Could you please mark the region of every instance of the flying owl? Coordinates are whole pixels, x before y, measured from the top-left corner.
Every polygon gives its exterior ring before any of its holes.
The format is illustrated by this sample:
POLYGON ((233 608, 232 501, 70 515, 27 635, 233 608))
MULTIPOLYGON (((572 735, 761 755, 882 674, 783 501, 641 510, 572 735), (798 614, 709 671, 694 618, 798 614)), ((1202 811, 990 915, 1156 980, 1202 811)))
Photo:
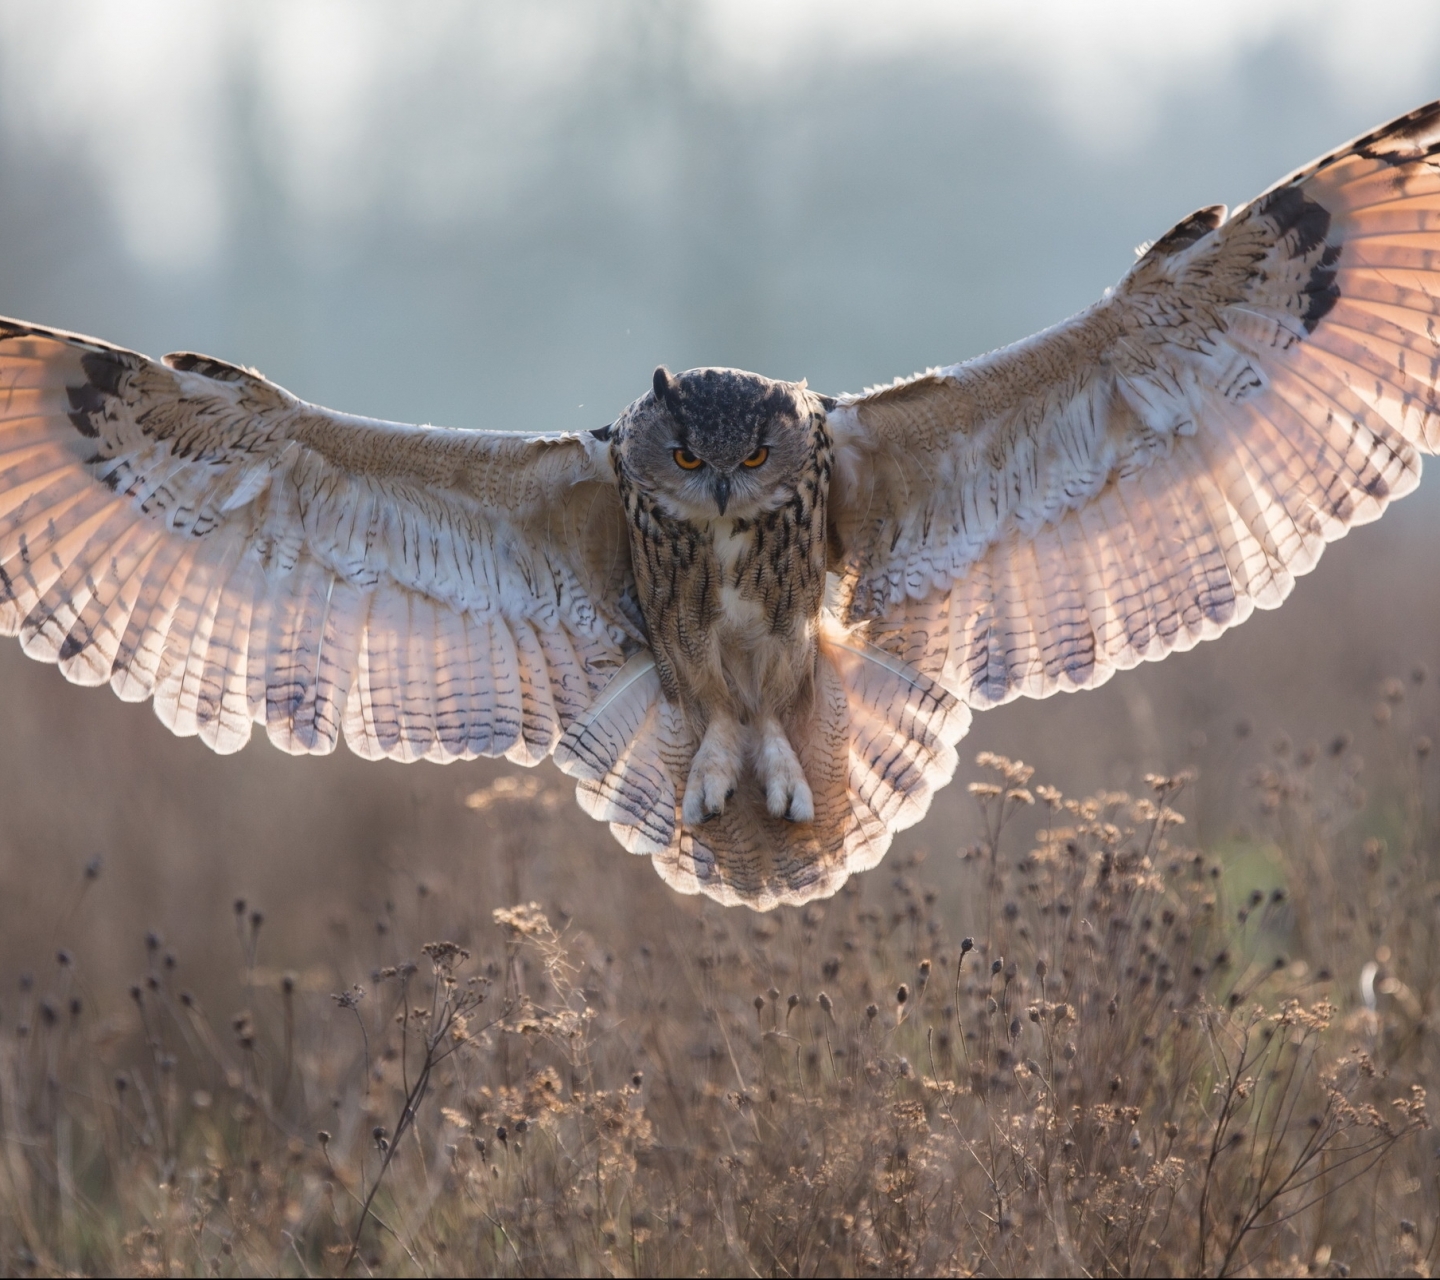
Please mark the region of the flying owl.
POLYGON ((1099 302, 1049 331, 971 361, 843 397, 730 369, 656 370, 652 386, 608 426, 590 433, 538 435, 397 425, 313 407, 248 369, 191 353, 154 361, 103 342, 16 321, 0 321, 0 629, 78 684, 109 684, 123 700, 151 700, 164 725, 224 753, 241 749, 256 722, 288 753, 329 753, 341 736, 364 758, 554 760, 576 780, 579 803, 678 890, 761 909, 827 896, 882 857, 894 832, 916 822, 952 774, 972 709, 1101 684, 1114 672, 1192 645, 1281 602, 1326 546, 1418 483, 1421 454, 1440 448, 1440 102, 1400 118, 1290 176, 1236 212, 1204 207, 1161 236, 1099 302))

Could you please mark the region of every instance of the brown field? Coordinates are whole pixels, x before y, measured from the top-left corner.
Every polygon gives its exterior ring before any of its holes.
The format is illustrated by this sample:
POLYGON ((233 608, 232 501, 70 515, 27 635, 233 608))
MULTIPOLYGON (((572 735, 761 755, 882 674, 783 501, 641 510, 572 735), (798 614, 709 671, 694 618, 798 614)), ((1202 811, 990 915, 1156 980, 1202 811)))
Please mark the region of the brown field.
POLYGON ((1103 691, 979 716, 957 781, 882 865, 827 903, 762 916, 676 895, 579 812, 555 771, 286 758, 262 742, 227 760, 168 736, 152 717, 0 649, 8 724, 0 749, 0 1258, 9 1273, 260 1274, 1429 1274, 1437 1258, 1436 1148, 1425 1101, 1439 1070, 1431 1025, 1440 996, 1440 797, 1431 740, 1440 736, 1432 600, 1419 557, 1428 510, 1421 504, 1339 545, 1286 609, 1190 655, 1123 675, 1103 691))
MULTIPOLYGON (((21 1275, 728 1274, 1430 1275, 1440 1269, 1440 1051, 1440 479, 1435 465, 1418 495, 1333 548, 1282 611, 1092 692, 977 715, 955 782, 881 864, 827 903, 760 916, 677 895, 580 813, 557 770, 288 758, 261 740, 229 759, 168 735, 147 709, 74 687, 0 640, 0 1273, 21 1275)), ((772 58, 727 63, 696 0, 377 4, 52 0, 0 7, 0 311, 152 351, 199 350, 248 364, 320 404, 409 421, 521 429, 598 428, 648 385, 654 365, 735 364, 837 393, 1004 344, 1089 304, 1133 262, 1132 250, 1202 204, 1243 201, 1323 150, 1435 95, 1440 29, 1424 6, 1254 3, 1123 13, 1072 50, 1038 27, 989 44, 976 29, 850 46, 816 28, 772 58)))

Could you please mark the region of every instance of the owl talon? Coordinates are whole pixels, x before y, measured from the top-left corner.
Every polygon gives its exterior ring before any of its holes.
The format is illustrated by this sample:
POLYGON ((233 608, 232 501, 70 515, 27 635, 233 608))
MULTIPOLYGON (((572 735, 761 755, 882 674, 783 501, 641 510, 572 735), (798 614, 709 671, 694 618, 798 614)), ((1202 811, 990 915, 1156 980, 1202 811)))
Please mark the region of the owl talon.
POLYGON ((724 813, 728 801, 735 793, 741 762, 739 727, 732 722, 717 719, 711 723, 691 765, 682 806, 682 817, 685 824, 694 828, 724 813))
POLYGON ((808 823, 814 821, 814 809, 813 796, 807 783, 802 778, 791 795, 782 816, 784 820, 794 823, 808 823))
POLYGON ((796 823, 814 822, 814 799, 802 767, 784 731, 778 724, 771 722, 762 729, 762 742, 757 762, 760 774, 765 783, 767 810, 773 817, 796 823))

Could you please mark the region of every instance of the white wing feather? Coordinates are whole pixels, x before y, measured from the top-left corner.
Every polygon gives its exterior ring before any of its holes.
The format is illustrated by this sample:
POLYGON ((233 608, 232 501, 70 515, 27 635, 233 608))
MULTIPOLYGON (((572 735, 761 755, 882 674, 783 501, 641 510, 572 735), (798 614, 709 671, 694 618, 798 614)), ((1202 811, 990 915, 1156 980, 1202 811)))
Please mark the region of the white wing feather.
POLYGON ((226 753, 241 748, 257 720, 287 752, 330 752, 342 731, 361 756, 442 760, 500 753, 530 764, 546 755, 642 638, 637 624, 624 523, 604 445, 588 436, 542 437, 404 426, 338 414, 306 404, 251 372, 201 357, 174 355, 161 364, 97 341, 17 322, 0 321, 0 633, 19 635, 26 652, 82 684, 109 682, 122 699, 151 699, 164 724, 226 753))
POLYGON ((1003 351, 840 400, 831 415, 838 460, 830 510, 840 544, 836 601, 845 621, 977 706, 1099 684, 1116 670, 1187 648, 1281 602, 1330 541, 1374 517, 1418 483, 1421 455, 1440 445, 1440 104, 1432 104, 1381 128, 1292 176, 1226 220, 1220 207, 1198 211, 1154 245, 1107 298, 1071 320, 1003 351))

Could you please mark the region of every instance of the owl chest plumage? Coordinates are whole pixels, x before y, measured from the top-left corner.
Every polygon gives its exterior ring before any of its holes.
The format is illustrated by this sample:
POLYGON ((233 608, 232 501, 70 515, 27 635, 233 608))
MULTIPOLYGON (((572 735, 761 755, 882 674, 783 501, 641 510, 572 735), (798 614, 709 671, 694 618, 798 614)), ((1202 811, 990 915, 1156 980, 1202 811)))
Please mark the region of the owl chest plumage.
POLYGON ((720 708, 746 722, 763 715, 783 716, 807 696, 814 669, 816 634, 825 581, 827 500, 831 465, 828 435, 818 431, 812 465, 780 506, 750 518, 698 521, 675 517, 619 467, 616 474, 628 519, 637 593, 665 694, 704 721, 720 708))

